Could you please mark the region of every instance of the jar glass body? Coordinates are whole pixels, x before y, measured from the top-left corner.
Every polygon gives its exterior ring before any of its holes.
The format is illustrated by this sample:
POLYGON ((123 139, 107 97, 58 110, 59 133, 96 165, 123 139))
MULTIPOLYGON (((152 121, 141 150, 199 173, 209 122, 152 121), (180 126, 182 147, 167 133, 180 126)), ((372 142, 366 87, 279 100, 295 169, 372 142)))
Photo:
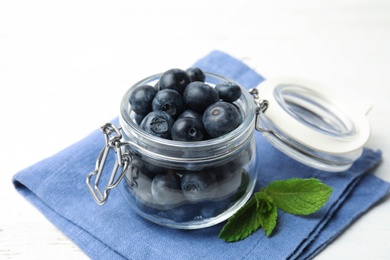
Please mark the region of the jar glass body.
MULTIPOLYGON (((242 88, 242 96, 233 103, 239 108, 243 120, 240 126, 231 132, 223 136, 203 141, 187 142, 168 140, 154 136, 142 130, 136 122, 134 113, 129 102, 130 97, 135 88, 142 85, 155 85, 162 74, 158 74, 147 78, 137 83, 126 92, 121 103, 120 124, 122 129, 123 141, 129 143, 123 148, 132 155, 132 161, 120 185, 120 190, 133 209, 141 216, 155 223, 165 226, 182 229, 194 229, 208 227, 224 221, 235 213, 250 198, 256 182, 257 170, 256 142, 254 137, 255 119, 255 106, 252 96, 242 88)), ((212 86, 227 79, 217 75, 206 74, 206 82, 212 86)))

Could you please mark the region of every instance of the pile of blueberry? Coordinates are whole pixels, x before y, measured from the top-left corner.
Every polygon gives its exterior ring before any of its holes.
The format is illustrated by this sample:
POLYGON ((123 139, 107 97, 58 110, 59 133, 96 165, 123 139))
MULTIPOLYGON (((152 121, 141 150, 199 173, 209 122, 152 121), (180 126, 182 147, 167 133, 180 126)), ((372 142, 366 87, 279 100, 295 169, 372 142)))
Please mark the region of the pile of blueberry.
POLYGON ((240 98, 241 94, 241 88, 234 82, 226 81, 219 83, 213 87, 205 82, 205 73, 200 69, 196 67, 190 67, 186 71, 179 69, 171 69, 163 73, 155 86, 146 85, 138 86, 132 93, 129 101, 133 112, 135 113, 135 120, 143 130, 153 135, 163 138, 178 141, 200 141, 221 136, 230 132, 242 123, 242 117, 238 107, 233 102, 240 98))
POLYGON ((247 188, 249 178, 244 166, 248 163, 252 155, 252 151, 253 147, 249 146, 242 153, 226 163, 219 166, 197 171, 193 171, 170 169, 158 166, 144 161, 140 156, 134 155, 133 160, 125 176, 126 185, 128 194, 127 198, 138 211, 143 215, 155 216, 177 222, 186 222, 194 220, 200 220, 213 217, 220 214, 241 198, 247 188))
MULTIPOLYGON (((163 73, 155 85, 142 85, 135 88, 130 97, 129 101, 135 122, 145 131, 155 136, 178 141, 199 141, 219 137, 236 129, 242 122, 242 117, 239 107, 233 103, 241 97, 241 88, 234 82, 224 81, 212 86, 205 82, 205 74, 200 68, 192 67, 185 71, 180 69, 171 69, 163 73)), ((244 168, 252 158, 254 148, 251 144, 228 161, 220 165, 197 171, 171 169, 144 161, 142 157, 135 155, 125 176, 129 193, 128 197, 142 214, 152 215, 178 222, 185 222, 193 220, 213 217, 221 213, 242 196, 248 184, 248 176, 244 168)))

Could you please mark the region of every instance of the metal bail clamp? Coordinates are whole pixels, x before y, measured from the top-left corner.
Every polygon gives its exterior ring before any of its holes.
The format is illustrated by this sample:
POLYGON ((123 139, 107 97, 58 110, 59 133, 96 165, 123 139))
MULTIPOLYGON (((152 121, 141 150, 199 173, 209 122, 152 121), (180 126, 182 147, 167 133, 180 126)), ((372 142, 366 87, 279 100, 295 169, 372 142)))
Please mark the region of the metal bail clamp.
POLYGON ((104 135, 105 140, 105 144, 98 156, 96 161, 95 170, 91 172, 87 175, 86 182, 90 192, 98 205, 102 205, 106 202, 108 197, 111 190, 117 186, 125 174, 132 160, 132 156, 128 153, 122 153, 122 146, 127 145, 127 143, 121 141, 122 135, 119 128, 114 125, 110 123, 106 123, 105 125, 101 126, 101 130, 104 135), (110 178, 106 186, 102 192, 99 188, 99 184, 100 180, 108 155, 110 151, 114 151, 116 153, 116 157, 115 164, 112 170, 110 178), (118 168, 122 168, 121 172, 118 175, 118 168), (92 180, 95 175, 94 183, 92 180))
POLYGON ((270 132, 272 131, 260 127, 259 121, 260 119, 259 118, 260 114, 265 112, 267 109, 269 105, 269 104, 268 100, 261 100, 259 94, 259 90, 256 88, 252 88, 248 90, 250 91, 249 92, 252 96, 254 100, 254 102, 256 106, 256 118, 255 127, 257 131, 262 132, 270 132))

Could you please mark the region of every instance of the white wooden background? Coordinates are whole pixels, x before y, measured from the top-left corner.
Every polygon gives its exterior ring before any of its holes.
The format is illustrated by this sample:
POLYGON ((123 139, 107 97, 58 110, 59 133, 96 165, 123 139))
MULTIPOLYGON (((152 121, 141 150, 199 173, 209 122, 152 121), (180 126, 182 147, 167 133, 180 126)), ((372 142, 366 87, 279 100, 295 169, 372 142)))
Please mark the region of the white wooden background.
MULTIPOLYGON (((13 174, 81 139, 91 131, 117 115, 120 98, 131 84, 148 75, 174 67, 184 68, 214 49, 225 51, 243 60, 266 77, 289 75, 308 77, 343 90, 351 95, 362 95, 375 105, 369 116, 372 127, 372 136, 367 147, 383 149, 384 161, 375 174, 390 182, 390 116, 390 2, 385 0, 308 0, 298 1, 266 0, 182 1, 176 0, 154 1, 42 1, 0 1, 0 114, 1 118, 0 181, 0 259, 73 259, 88 258, 75 245, 13 189, 11 182, 13 174)), ((390 259, 390 204, 388 198, 356 222, 315 259, 390 259)))

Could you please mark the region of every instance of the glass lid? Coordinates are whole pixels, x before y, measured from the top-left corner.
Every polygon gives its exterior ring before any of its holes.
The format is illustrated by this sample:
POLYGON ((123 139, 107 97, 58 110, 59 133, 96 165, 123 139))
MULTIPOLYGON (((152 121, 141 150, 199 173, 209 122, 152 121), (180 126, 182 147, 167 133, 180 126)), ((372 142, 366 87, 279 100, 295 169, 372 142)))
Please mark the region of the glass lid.
POLYGON ((357 106, 335 91, 316 82, 297 78, 279 78, 263 81, 256 89, 260 98, 267 101, 267 107, 259 114, 256 127, 277 148, 301 162, 316 168, 328 171, 341 171, 349 168, 356 159, 361 155, 363 147, 370 135, 370 129, 366 114, 369 110, 367 106, 357 106), (361 107, 365 107, 364 111, 361 107))

